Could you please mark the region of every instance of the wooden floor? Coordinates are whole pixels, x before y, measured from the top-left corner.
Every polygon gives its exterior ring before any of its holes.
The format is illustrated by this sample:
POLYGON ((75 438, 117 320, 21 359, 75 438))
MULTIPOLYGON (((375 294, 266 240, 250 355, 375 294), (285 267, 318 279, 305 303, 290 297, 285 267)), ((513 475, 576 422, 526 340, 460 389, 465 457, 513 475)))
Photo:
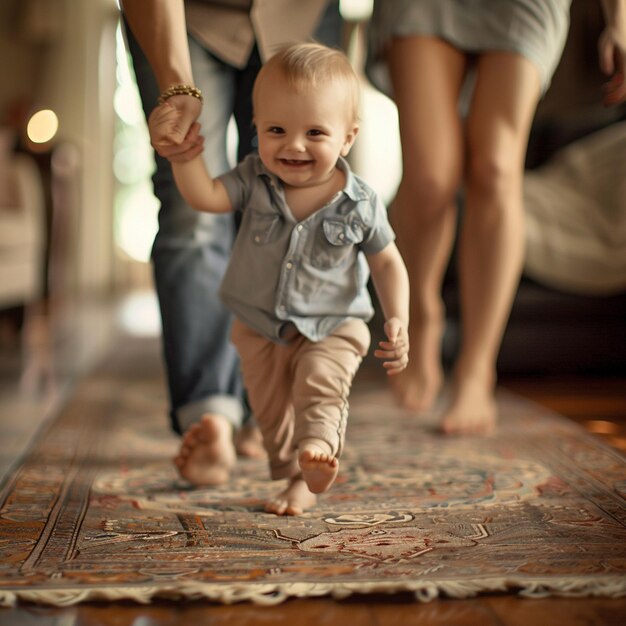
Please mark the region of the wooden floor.
MULTIPOLYGON (((483 596, 468 600, 443 599, 420 605, 409 594, 391 596, 356 596, 343 600, 327 598, 291 600, 276 606, 257 606, 249 604, 226 606, 200 602, 158 602, 145 606, 129 603, 93 603, 64 608, 54 608, 25 605, 0 610, 0 626, 172 626, 176 625, 247 626, 273 625, 298 626, 405 626, 416 624, 423 626, 578 626, 626 624, 626 599, 566 598, 527 599, 506 595, 483 596)), ((149 299, 140 297, 119 303, 89 303, 51 310, 34 309, 28 317, 21 338, 12 334, 11 321, 0 316, 0 477, 10 471, 41 423, 61 407, 71 393, 72 386, 103 352, 129 308, 134 314, 151 316, 149 299)), ((626 376, 598 378, 516 378, 501 381, 502 386, 571 418, 609 444, 626 452, 626 376)))

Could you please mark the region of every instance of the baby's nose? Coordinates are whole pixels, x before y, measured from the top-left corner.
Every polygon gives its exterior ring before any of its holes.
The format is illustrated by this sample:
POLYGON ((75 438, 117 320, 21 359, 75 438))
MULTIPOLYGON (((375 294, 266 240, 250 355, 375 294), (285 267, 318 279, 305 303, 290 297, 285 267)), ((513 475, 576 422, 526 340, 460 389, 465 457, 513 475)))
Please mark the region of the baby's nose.
POLYGON ((290 137, 287 143, 287 149, 294 152, 304 152, 306 148, 303 138, 298 136, 293 136, 295 137, 290 137))

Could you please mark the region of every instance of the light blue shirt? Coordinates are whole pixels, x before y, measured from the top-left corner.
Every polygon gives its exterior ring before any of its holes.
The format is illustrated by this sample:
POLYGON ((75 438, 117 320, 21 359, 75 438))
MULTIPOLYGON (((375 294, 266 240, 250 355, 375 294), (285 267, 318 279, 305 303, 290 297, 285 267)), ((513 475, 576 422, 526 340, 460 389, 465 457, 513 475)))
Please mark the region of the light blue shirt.
POLYGON ((284 343, 286 330, 294 325, 300 333, 312 341, 320 341, 349 318, 370 319, 374 313, 367 288, 369 269, 365 256, 381 252, 395 237, 382 201, 367 184, 351 172, 346 160, 340 158, 338 165, 346 174, 346 185, 329 202, 304 220, 298 221, 291 212, 286 202, 282 182, 264 167, 257 154, 247 156, 235 169, 219 177, 226 189, 234 209, 242 211, 242 221, 220 292, 223 301, 240 320, 272 341, 284 343))

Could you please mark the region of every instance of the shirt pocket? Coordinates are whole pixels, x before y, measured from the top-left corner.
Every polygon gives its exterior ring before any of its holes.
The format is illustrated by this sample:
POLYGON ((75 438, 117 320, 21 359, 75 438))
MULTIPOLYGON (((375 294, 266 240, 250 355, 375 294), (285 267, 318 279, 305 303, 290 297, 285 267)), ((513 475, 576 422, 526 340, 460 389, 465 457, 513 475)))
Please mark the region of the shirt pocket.
POLYGON ((261 246, 268 244, 275 240, 279 230, 278 226, 281 217, 275 214, 259 213, 251 213, 250 224, 250 234, 251 242, 256 245, 261 246))
POLYGON ((363 241, 364 234, 362 226, 357 222, 350 222, 334 219, 324 219, 315 235, 311 258, 311 264, 315 267, 322 269, 328 269, 341 266, 348 259, 356 256, 355 247, 363 241))

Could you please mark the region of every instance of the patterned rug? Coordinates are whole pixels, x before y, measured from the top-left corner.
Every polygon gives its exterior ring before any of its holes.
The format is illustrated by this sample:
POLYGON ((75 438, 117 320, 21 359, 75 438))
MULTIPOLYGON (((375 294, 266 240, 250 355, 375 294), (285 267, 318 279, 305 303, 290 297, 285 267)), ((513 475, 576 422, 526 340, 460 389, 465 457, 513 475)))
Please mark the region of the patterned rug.
POLYGON ((125 361, 129 353, 122 350, 78 386, 69 404, 38 436, 27 455, 3 485, 0 495, 0 606, 22 600, 63 606, 83 601, 129 599, 146 602, 155 597, 208 599, 227 603, 246 600, 269 604, 296 597, 411 591, 420 602, 442 595, 460 598, 488 592, 508 592, 530 596, 563 595, 626 596, 626 459, 565 419, 511 395, 500 395, 501 426, 494 437, 449 438, 436 434, 431 422, 395 409, 381 384, 366 379, 356 386, 352 400, 346 450, 337 482, 314 510, 298 518, 282 518, 262 512, 263 501, 282 484, 269 482, 264 462, 242 460, 230 485, 211 489, 193 489, 179 481, 171 463, 178 442, 167 430, 161 376, 125 361))

